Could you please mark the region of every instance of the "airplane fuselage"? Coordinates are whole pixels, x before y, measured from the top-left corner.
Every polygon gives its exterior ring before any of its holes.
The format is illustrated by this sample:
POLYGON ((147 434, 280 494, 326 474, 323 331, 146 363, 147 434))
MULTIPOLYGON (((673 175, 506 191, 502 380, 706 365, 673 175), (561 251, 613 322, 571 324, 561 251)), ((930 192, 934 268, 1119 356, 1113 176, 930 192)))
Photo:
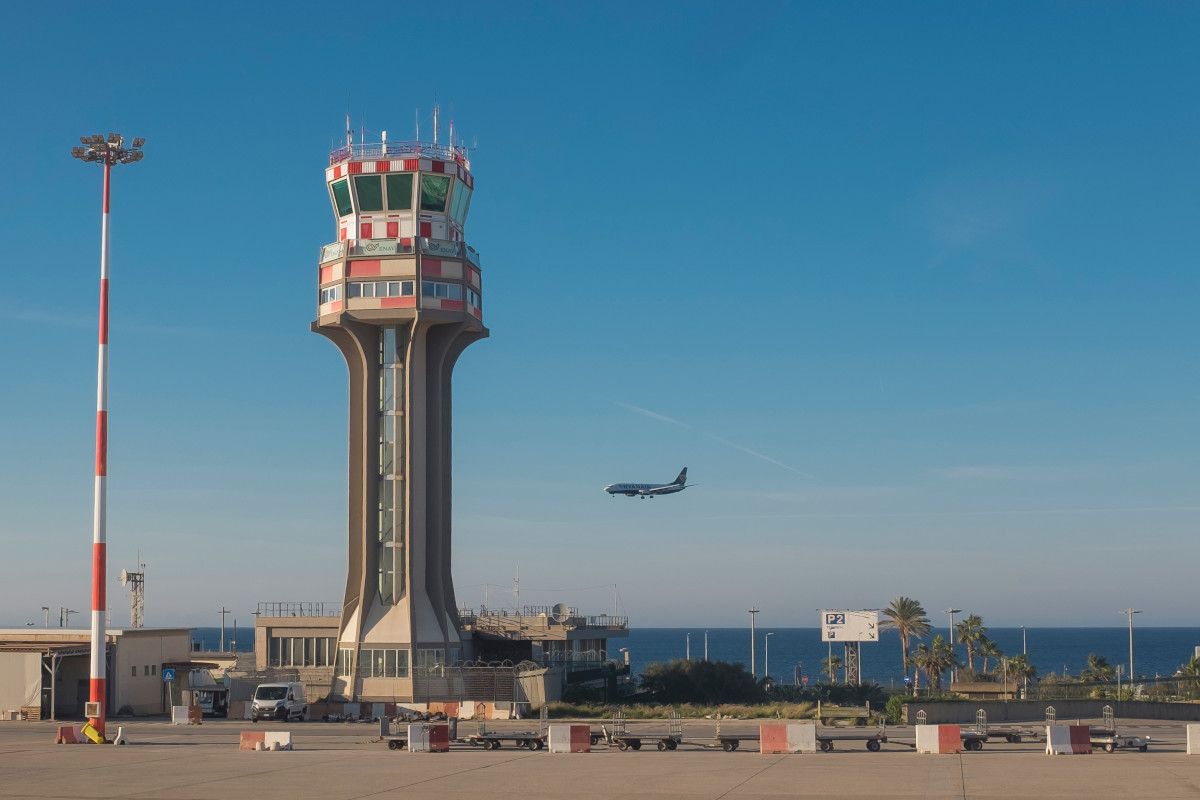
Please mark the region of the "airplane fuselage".
POLYGON ((686 467, 674 482, 666 484, 616 483, 605 487, 605 491, 611 495, 621 494, 631 497, 637 496, 642 498, 675 493, 681 491, 686 488, 686 467))

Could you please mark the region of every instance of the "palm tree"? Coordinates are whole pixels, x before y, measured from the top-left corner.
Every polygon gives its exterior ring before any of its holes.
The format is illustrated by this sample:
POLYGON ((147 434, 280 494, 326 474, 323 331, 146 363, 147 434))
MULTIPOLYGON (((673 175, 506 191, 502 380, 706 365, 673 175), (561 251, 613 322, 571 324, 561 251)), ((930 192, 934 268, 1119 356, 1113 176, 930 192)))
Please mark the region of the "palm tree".
MULTIPOLYGON (((893 600, 882 612, 885 618, 880 624, 880 630, 895 630, 899 633, 902 652, 902 664, 904 675, 908 676, 911 662, 909 654, 909 644, 912 639, 921 639, 932 631, 930 621, 925 610, 919 602, 906 596, 902 596, 893 600)), ((914 694, 917 687, 914 680, 914 694)))
POLYGON ((1106 659, 1094 653, 1088 655, 1087 668, 1081 672, 1081 679, 1088 680, 1107 682, 1112 680, 1115 671, 1114 667, 1108 663, 1106 659))
POLYGON ((837 656, 830 656, 822 660, 823 670, 829 677, 831 683, 836 682, 836 671, 843 668, 843 663, 841 657, 837 656))
POLYGON ((1177 674, 1185 678, 1185 681, 1180 681, 1180 684, 1186 686, 1189 696, 1194 696, 1198 685, 1200 685, 1200 656, 1193 656, 1189 661, 1181 666, 1177 674))
POLYGON ((983 626, 981 617, 975 614, 971 614, 955 626, 956 642, 966 645, 968 661, 967 668, 973 672, 973 656, 979 644, 986 638, 987 628, 983 626))
POLYGON ((929 645, 922 643, 914 650, 913 663, 928 675, 931 688, 940 691, 940 676, 955 666, 955 659, 952 647, 944 637, 938 634, 929 645))
POLYGON ((1009 658, 1007 662, 1007 673, 1018 681, 1027 680, 1034 680, 1037 675, 1037 669, 1028 661, 1028 657, 1025 653, 1009 658))
POLYGON ((998 659, 1004 655, 1002 651, 994 641, 985 637, 978 644, 977 651, 983 660, 983 672, 986 676, 988 672, 988 662, 989 658, 994 658, 998 659))

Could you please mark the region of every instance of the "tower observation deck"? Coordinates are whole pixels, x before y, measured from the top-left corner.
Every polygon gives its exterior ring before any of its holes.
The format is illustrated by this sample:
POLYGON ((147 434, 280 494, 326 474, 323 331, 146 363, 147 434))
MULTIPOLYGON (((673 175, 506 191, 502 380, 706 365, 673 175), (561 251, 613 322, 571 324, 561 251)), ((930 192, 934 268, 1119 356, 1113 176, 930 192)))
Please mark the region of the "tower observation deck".
POLYGON ((458 357, 469 344, 490 335, 482 320, 480 258, 465 242, 464 229, 474 184, 465 148, 418 142, 382 142, 375 144, 350 144, 331 153, 326 175, 327 189, 337 222, 338 240, 321 248, 318 315, 311 329, 333 341, 346 360, 349 373, 348 575, 338 634, 338 653, 331 699, 360 701, 403 700, 435 693, 445 667, 460 659, 462 644, 451 573, 451 375, 458 357))

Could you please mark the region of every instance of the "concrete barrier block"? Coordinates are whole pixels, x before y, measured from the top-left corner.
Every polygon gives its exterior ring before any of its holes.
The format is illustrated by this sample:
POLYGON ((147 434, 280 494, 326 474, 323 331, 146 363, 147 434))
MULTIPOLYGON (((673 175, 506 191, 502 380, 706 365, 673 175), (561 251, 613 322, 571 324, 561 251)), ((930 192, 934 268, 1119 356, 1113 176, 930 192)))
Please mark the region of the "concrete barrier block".
POLYGON ((949 754, 958 753, 962 751, 961 729, 960 725, 919 725, 915 726, 916 734, 916 749, 918 753, 929 754, 949 754))
POLYGON ((1046 730, 1046 753, 1050 755, 1079 754, 1092 754, 1092 747, 1090 737, 1090 728, 1085 725, 1047 725, 1046 730))
POLYGON ((553 724, 548 726, 548 748, 551 753, 583 753, 590 752, 590 727, 586 725, 553 724))
POLYGON ((408 749, 410 753, 425 752, 430 752, 430 734, 429 730, 431 726, 424 724, 410 724, 408 727, 408 749))
POLYGON ((1200 755, 1200 724, 1187 724, 1187 737, 1186 754, 1191 755, 1200 755))
POLYGON ((119 726, 116 737, 113 740, 112 744, 117 745, 126 745, 130 744, 129 740, 125 733, 123 726, 119 726))
POLYGON ((185 725, 189 724, 189 706, 173 706, 171 714, 171 725, 185 725))
POLYGON ((792 723, 787 725, 787 740, 789 753, 815 753, 817 749, 816 726, 812 724, 802 724, 792 723))
POLYGON ((291 731, 266 731, 264 734, 264 744, 272 750, 293 750, 293 740, 291 731))
POLYGON ((265 740, 265 732, 261 731, 240 731, 239 750, 250 751, 262 748, 255 745, 262 745, 265 740))
POLYGON ((58 726, 54 744, 79 744, 86 743, 88 740, 82 732, 82 725, 73 725, 69 726, 58 726))
POLYGON ((766 724, 759 727, 760 742, 760 754, 782 754, 787 753, 787 726, 782 724, 766 724))
POLYGON ((450 740, 449 733, 449 727, 444 724, 437 724, 433 725, 429 725, 429 752, 448 752, 450 740))
POLYGON ((760 753, 771 754, 816 753, 817 748, 816 730, 815 725, 809 724, 787 723, 775 723, 760 726, 760 753))
POLYGON ((19 710, 0 710, 0 721, 19 721, 21 717, 19 710))

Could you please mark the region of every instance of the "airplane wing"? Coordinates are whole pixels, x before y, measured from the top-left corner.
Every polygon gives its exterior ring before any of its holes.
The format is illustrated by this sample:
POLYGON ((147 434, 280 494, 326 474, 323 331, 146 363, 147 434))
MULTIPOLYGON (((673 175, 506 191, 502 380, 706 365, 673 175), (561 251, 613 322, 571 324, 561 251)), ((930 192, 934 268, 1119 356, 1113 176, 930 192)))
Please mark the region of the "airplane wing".
POLYGON ((641 491, 642 494, 647 495, 657 495, 673 493, 677 492, 689 487, 689 485, 683 485, 672 484, 641 491))

